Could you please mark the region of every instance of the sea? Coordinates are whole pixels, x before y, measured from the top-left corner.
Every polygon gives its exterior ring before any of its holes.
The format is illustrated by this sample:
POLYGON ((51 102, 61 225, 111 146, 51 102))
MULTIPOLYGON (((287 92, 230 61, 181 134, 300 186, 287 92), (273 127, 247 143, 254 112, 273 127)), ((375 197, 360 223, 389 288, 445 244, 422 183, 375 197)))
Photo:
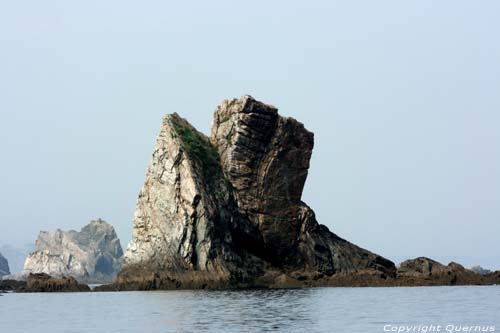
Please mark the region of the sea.
POLYGON ((124 292, 52 293, 5 293, 0 296, 0 333, 24 332, 233 332, 386 332, 500 332, 500 286, 455 286, 450 287, 343 288, 327 288, 221 291, 170 291, 124 292))

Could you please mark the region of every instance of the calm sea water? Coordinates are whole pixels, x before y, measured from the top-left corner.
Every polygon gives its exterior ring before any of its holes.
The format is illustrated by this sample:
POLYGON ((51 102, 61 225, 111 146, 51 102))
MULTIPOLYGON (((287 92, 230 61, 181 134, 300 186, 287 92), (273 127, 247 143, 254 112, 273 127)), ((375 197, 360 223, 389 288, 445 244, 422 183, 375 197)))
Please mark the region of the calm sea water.
POLYGON ((465 326, 495 326, 493 331, 500 331, 500 286, 481 287, 429 287, 407 288, 323 288, 288 290, 220 291, 171 291, 153 292, 4 294, 0 298, 0 332, 211 332, 383 332, 391 329, 399 329, 399 325, 422 325, 419 332, 425 332, 425 325, 441 325, 441 331, 445 332, 453 326, 454 331, 465 326))

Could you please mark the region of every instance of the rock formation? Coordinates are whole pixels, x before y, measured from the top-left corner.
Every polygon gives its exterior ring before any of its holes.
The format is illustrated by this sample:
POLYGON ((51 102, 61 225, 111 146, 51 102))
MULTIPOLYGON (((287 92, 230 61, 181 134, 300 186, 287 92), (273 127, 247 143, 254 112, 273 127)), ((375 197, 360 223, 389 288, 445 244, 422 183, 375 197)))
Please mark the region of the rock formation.
POLYGON ((401 263, 398 269, 398 273, 403 274, 413 275, 418 274, 429 275, 438 271, 441 271, 447 267, 438 262, 429 258, 423 257, 418 257, 418 258, 407 260, 401 263))
POLYGON ((2 276, 9 275, 10 273, 9 264, 7 259, 0 253, 0 279, 2 276))
POLYGON ((226 100, 217 109, 214 115, 210 140, 219 153, 222 167, 233 191, 239 214, 257 228, 263 240, 263 251, 265 259, 274 265, 291 270, 306 270, 328 275, 340 272, 349 272, 361 269, 375 269, 391 275, 395 269, 393 263, 341 239, 316 221, 314 212, 301 199, 303 189, 308 172, 314 141, 314 135, 295 119, 280 116, 275 107, 258 102, 246 95, 240 99, 226 100))
POLYGON ((110 282, 120 269, 123 253, 120 243, 113 227, 101 219, 89 223, 78 232, 72 230, 67 232, 59 230, 52 232, 41 231, 36 242, 36 251, 30 254, 26 259, 24 267, 25 274, 34 273, 45 273, 55 277, 72 276, 81 281, 92 283, 110 282))
POLYGON ((91 290, 87 285, 78 283, 76 279, 72 277, 51 277, 50 275, 43 273, 36 274, 28 274, 25 292, 86 292, 91 290))
POLYGON ((294 119, 280 116, 275 107, 259 102, 247 95, 239 99, 226 100, 215 110, 210 139, 199 132, 177 114, 167 115, 164 119, 143 187, 140 191, 134 216, 134 235, 124 257, 124 266, 113 287, 117 289, 272 287, 301 286, 323 284, 334 275, 364 271, 372 273, 383 279, 396 276, 396 268, 391 261, 358 247, 339 237, 317 222, 313 210, 300 200, 307 175, 315 136, 294 119))
POLYGON ((492 273, 492 271, 484 268, 479 265, 476 265, 472 267, 471 266, 470 270, 481 275, 486 275, 492 273))
POLYGON ((0 292, 86 292, 91 291, 88 285, 79 283, 75 278, 62 276, 63 277, 53 277, 44 273, 31 274, 31 273, 27 276, 26 281, 12 280, 0 280, 0 292))
POLYGON ((434 260, 423 257, 407 260, 401 263, 396 275, 388 278, 381 278, 380 274, 376 272, 368 270, 361 270, 357 272, 336 274, 320 285, 339 287, 373 287, 377 286, 384 287, 407 286, 443 286, 466 285, 491 285, 500 284, 500 271, 482 275, 467 269, 458 263, 452 262, 447 265, 444 265, 434 260))
POLYGON ((489 277, 485 277, 471 270, 466 269, 461 265, 452 261, 446 266, 434 260, 423 257, 413 259, 404 261, 398 269, 397 280, 394 284, 405 286, 421 286, 444 285, 476 285, 495 284, 499 281, 493 276, 489 277))

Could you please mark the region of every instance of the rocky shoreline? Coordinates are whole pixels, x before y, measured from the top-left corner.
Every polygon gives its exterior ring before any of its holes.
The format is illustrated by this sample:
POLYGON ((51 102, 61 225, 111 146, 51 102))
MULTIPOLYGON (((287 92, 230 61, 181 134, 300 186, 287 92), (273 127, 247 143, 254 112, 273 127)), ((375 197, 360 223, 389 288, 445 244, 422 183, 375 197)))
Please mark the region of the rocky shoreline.
POLYGON ((429 258, 421 257, 402 262, 394 276, 388 276, 372 270, 367 270, 349 273, 340 273, 329 277, 321 276, 309 276, 307 272, 302 275, 286 276, 278 272, 271 272, 252 286, 229 286, 222 284, 205 285, 198 283, 194 274, 191 284, 181 283, 176 276, 162 276, 157 273, 153 273, 149 276, 145 275, 143 280, 134 284, 115 282, 111 284, 101 285, 91 289, 88 285, 79 283, 72 277, 55 278, 43 273, 39 274, 29 274, 27 281, 7 280, 0 280, 0 293, 11 292, 92 292, 127 291, 170 290, 185 289, 246 289, 251 288, 256 289, 330 287, 408 287, 429 286, 500 285, 500 270, 482 275, 453 262, 445 266, 429 258))
POLYGON ((175 275, 161 275, 157 273, 153 273, 149 276, 145 274, 143 280, 133 283, 116 281, 111 284, 98 287, 95 291, 116 291, 149 290, 198 289, 207 289, 276 288, 338 287, 403 287, 436 286, 483 285, 500 285, 500 271, 482 275, 465 268, 461 265, 453 262, 446 266, 428 258, 421 257, 403 262, 397 270, 394 275, 389 275, 370 269, 353 272, 335 274, 331 276, 313 275, 306 271, 301 272, 297 271, 292 275, 286 275, 278 271, 272 272, 260 277, 253 285, 230 286, 223 284, 202 285, 194 277, 191 283, 187 284, 183 281, 178 280, 175 275))
POLYGON ((28 293, 39 292, 87 292, 91 291, 88 285, 79 283, 77 281, 74 277, 53 277, 44 273, 39 273, 35 274, 29 274, 26 281, 12 280, 0 280, 0 293, 5 292, 24 292, 28 293))

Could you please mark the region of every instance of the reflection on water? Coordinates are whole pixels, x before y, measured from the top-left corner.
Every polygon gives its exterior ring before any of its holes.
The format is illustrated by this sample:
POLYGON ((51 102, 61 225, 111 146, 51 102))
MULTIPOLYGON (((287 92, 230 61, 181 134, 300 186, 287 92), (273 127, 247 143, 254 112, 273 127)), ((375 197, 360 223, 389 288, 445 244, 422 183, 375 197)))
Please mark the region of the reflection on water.
POLYGON ((0 332, 269 332, 383 332, 384 325, 453 324, 495 325, 500 329, 500 286, 484 287, 379 288, 327 288, 284 290, 216 291, 173 291, 151 292, 43 294, 5 294, 0 299, 0 332))
POLYGON ((156 313, 159 316, 151 328, 160 330, 164 328, 175 328, 175 331, 218 332, 223 331, 248 332, 278 330, 291 333, 296 327, 308 327, 314 331, 315 322, 312 314, 315 310, 313 294, 315 290, 309 289, 299 290, 278 290, 266 291, 262 290, 246 291, 180 292, 174 296, 184 301, 171 303, 172 297, 167 293, 155 293, 149 296, 152 300, 149 304, 152 314, 156 313), (163 318, 162 313, 170 313, 169 317, 163 318))

